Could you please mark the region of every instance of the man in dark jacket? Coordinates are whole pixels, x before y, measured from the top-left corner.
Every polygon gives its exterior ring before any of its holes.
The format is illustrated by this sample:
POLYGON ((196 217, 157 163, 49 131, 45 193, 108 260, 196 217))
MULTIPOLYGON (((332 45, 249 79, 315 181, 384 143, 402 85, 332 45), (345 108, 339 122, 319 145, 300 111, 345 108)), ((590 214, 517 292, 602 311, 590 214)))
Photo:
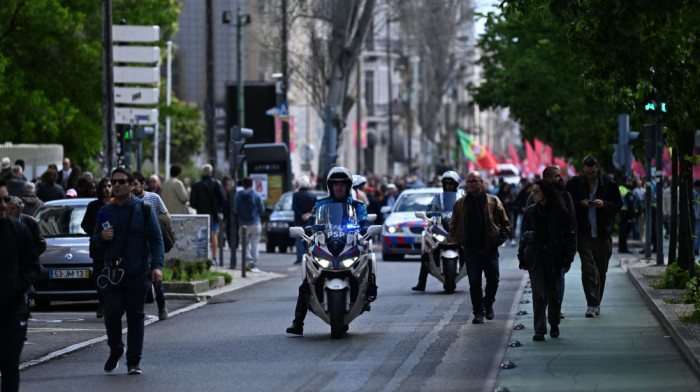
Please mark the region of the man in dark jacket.
POLYGON ((23 213, 24 205, 23 201, 18 197, 12 195, 10 200, 8 214, 16 219, 27 227, 32 235, 38 255, 41 255, 47 248, 47 244, 43 236, 40 231, 38 224, 33 217, 23 213))
POLYGON ((582 282, 587 302, 585 317, 591 318, 600 314, 600 305, 603 296, 609 260, 612 254, 612 239, 611 235, 615 221, 615 216, 622 207, 622 199, 618 186, 607 175, 601 175, 597 159, 589 155, 583 159, 583 174, 572 178, 566 185, 566 189, 572 196, 576 212, 577 234, 577 248, 581 260, 582 276, 582 282))
POLYGON ((98 278, 98 284, 103 283, 104 317, 110 353, 103 370, 108 373, 117 368, 119 360, 125 351, 122 339, 122 327, 121 318, 126 312, 128 335, 126 349, 126 360, 128 374, 141 374, 140 362, 143 346, 145 314, 144 310, 147 291, 151 289, 151 283, 158 284, 162 281, 162 268, 164 256, 163 240, 154 208, 144 208, 142 199, 132 196, 134 176, 129 170, 121 167, 114 170, 111 179, 113 200, 98 212, 98 223, 91 239, 96 242, 96 246, 103 249, 105 265, 110 268, 109 280, 105 277, 98 278), (144 211, 150 215, 144 217, 144 211))
POLYGON ((473 171, 467 174, 467 195, 461 198, 455 202, 449 230, 451 238, 463 247, 466 260, 474 318, 472 322, 476 324, 482 324, 484 317, 488 320, 494 319, 493 305, 498 287, 500 274, 498 262, 499 256, 498 247, 506 241, 510 234, 511 230, 509 219, 501 202, 496 196, 486 193, 483 188, 483 181, 481 175, 478 171, 473 171), (486 279, 486 287, 482 292, 482 272, 486 279))
MULTIPOLYGON (((309 215, 315 204, 316 200, 315 194, 309 189, 310 183, 308 176, 304 175, 298 181, 299 189, 292 195, 292 208, 294 211, 294 220, 295 226, 299 226, 304 227, 308 220, 309 215)), ((306 247, 301 238, 296 238, 296 259, 294 264, 300 264, 302 261, 302 257, 306 247)))
POLYGON ((212 261, 215 266, 219 265, 217 257, 219 224, 218 215, 222 210, 225 200, 225 195, 223 186, 217 179, 213 177, 213 169, 211 165, 206 164, 201 167, 201 179, 192 185, 190 200, 190 206, 196 210, 198 214, 205 214, 210 216, 210 244, 212 252, 212 261))
POLYGON ((18 391, 20 378, 19 368, 21 351, 24 343, 27 331, 27 322, 29 315, 29 307, 26 294, 29 286, 34 283, 40 272, 38 257, 32 237, 27 228, 9 215, 8 206, 10 198, 5 181, 0 178, 0 242, 2 246, 2 256, 0 260, 0 369, 2 375, 2 391, 18 391))

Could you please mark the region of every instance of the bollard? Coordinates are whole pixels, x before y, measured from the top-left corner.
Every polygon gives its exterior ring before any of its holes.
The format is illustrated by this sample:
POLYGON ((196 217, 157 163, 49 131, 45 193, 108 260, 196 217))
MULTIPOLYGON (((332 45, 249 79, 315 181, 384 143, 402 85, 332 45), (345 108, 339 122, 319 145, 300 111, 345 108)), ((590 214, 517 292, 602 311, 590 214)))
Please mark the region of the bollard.
POLYGON ((246 277, 246 272, 248 264, 247 259, 247 226, 243 225, 241 228, 240 238, 241 242, 241 277, 246 277))

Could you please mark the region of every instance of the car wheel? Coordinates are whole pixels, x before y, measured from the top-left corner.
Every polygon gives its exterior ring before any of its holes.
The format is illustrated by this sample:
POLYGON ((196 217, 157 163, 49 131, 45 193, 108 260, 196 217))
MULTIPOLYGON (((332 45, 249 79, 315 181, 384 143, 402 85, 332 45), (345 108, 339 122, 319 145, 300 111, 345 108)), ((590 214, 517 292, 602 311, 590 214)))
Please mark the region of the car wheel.
POLYGON ((273 243, 269 243, 269 241, 266 245, 266 249, 267 253, 274 253, 275 251, 275 245, 273 243))
POLYGON ((382 257, 384 261, 399 261, 403 260, 403 255, 401 254, 386 253, 382 252, 382 257))
POLYGON ((277 249, 278 247, 278 252, 281 253, 287 253, 287 246, 278 246, 277 249))

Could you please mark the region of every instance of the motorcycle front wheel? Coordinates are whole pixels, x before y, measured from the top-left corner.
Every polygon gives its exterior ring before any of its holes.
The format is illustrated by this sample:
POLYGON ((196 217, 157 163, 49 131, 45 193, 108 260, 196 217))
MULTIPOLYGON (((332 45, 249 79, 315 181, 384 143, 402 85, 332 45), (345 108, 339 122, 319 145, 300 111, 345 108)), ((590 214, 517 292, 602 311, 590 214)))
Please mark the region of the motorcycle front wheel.
POLYGON ((456 264, 456 260, 452 259, 443 260, 444 283, 443 287, 447 293, 454 293, 456 286, 455 280, 456 280, 457 271, 456 264))
POLYGON ((333 290, 328 293, 328 299, 329 303, 328 306, 331 330, 331 337, 334 339, 341 339, 345 332, 344 324, 345 308, 345 293, 342 291, 333 290))

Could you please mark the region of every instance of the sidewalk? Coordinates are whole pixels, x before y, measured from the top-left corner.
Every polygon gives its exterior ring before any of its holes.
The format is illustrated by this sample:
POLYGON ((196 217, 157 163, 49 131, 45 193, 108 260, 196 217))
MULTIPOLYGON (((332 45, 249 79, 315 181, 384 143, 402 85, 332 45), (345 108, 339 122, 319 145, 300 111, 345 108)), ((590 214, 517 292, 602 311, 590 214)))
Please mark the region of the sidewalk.
POLYGON ((581 284, 580 262, 578 256, 566 278, 566 289, 562 309, 566 317, 560 323, 561 337, 553 340, 548 334, 545 342, 533 342, 532 295, 527 284, 518 311, 528 313, 515 316, 514 326, 522 325, 525 329, 514 329, 504 360, 516 367, 501 370, 495 385, 511 391, 618 391, 622 390, 649 391, 667 390, 688 391, 700 391, 700 345, 659 298, 649 288, 641 274, 634 267, 625 272, 619 261, 630 256, 613 253, 610 263, 600 317, 585 318, 586 303, 581 284), (521 346, 513 346, 514 341, 520 342, 521 346))

